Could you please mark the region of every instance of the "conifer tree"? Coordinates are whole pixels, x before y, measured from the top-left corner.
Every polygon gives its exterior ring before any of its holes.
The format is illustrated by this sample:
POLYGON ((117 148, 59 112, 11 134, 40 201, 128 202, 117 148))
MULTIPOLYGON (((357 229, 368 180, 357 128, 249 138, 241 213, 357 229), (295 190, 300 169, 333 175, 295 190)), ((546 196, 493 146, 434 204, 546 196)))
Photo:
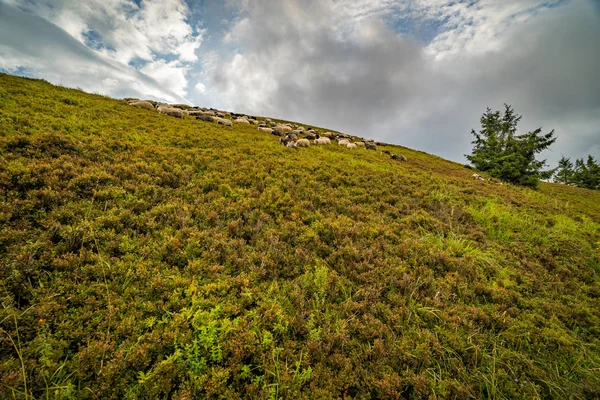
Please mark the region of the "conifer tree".
POLYGON ((475 140, 471 143, 475 145, 471 155, 466 155, 467 159, 480 171, 489 173, 493 177, 512 183, 536 187, 540 179, 549 179, 553 174, 555 170, 541 171, 545 165, 545 160, 537 161, 535 156, 555 142, 554 130, 546 134, 541 134, 541 128, 522 135, 517 135, 517 125, 523 116, 517 116, 510 105, 505 104, 504 114, 499 111, 492 112, 489 107, 480 119, 482 128, 478 133, 472 130, 475 140))
POLYGON ((583 188, 592 189, 600 189, 600 165, 597 164, 593 156, 589 155, 586 161, 582 159, 577 159, 575 163, 574 183, 578 186, 583 188))
POLYGON ((561 183, 569 185, 575 183, 574 177, 575 173, 574 166, 570 159, 566 157, 562 156, 558 163, 558 167, 554 179, 555 182, 561 183))

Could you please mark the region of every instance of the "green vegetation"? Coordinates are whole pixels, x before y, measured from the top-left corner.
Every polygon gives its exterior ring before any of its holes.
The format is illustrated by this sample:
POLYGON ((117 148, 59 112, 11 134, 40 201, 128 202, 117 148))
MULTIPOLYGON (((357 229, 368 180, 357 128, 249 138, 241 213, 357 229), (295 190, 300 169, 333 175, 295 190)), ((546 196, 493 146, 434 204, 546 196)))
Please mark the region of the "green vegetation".
POLYGON ((500 179, 506 182, 534 187, 538 185, 540 179, 549 179, 553 174, 555 170, 541 171, 545 164, 545 160, 536 160, 535 156, 555 142, 554 131, 541 135, 541 128, 525 134, 517 135, 517 126, 522 116, 517 116, 511 106, 505 104, 505 112, 501 115, 500 111, 492 112, 489 107, 481 118, 482 128, 479 133, 471 130, 476 139, 472 142, 475 146, 471 155, 466 155, 467 159, 471 162, 477 170, 488 173, 493 177, 500 179))
POLYGON ((590 154, 585 162, 583 159, 576 159, 575 166, 573 164, 570 159, 563 156, 559 161, 557 170, 554 177, 554 181, 565 184, 572 185, 583 188, 595 190, 600 190, 600 166, 590 154))
POLYGON ((600 192, 542 182, 537 189, 473 180, 465 167, 418 151, 392 146, 382 147, 409 159, 399 163, 378 152, 323 146, 294 150, 279 145, 276 138, 243 123, 230 128, 186 118, 182 120, 129 106, 124 102, 44 83, 0 74, 0 398, 128 399, 255 398, 395 398, 584 399, 600 397, 600 192))

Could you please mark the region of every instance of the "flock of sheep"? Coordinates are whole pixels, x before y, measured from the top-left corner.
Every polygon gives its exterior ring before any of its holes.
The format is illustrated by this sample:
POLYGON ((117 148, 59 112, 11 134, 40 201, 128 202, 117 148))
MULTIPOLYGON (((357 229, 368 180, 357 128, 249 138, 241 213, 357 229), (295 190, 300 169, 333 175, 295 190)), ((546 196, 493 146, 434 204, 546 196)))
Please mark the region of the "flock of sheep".
MULTIPOLYGON (((338 145, 353 150, 364 148, 368 150, 377 150, 377 145, 383 145, 383 143, 377 143, 370 139, 366 139, 359 141, 352 141, 351 135, 329 132, 318 133, 315 129, 306 129, 302 126, 274 122, 268 118, 259 121, 256 117, 211 109, 190 106, 183 104, 176 104, 172 105, 148 100, 141 100, 133 98, 126 98, 127 103, 134 107, 159 111, 157 112, 178 118, 182 118, 186 115, 195 116, 197 120, 208 122, 215 122, 221 125, 228 126, 233 126, 232 117, 235 123, 258 125, 257 130, 279 136, 279 143, 290 148, 310 147, 311 140, 315 145, 330 145, 334 139, 338 145)), ((406 156, 393 154, 389 151, 385 150, 380 153, 389 155, 393 159, 399 161, 407 161, 406 156)))
MULTIPOLYGON (((362 148, 369 150, 377 150, 377 145, 385 145, 385 143, 376 142, 371 139, 366 139, 359 141, 353 141, 350 135, 340 133, 324 132, 319 133, 313 129, 306 129, 302 126, 275 122, 268 118, 259 120, 255 117, 223 111, 190 106, 183 104, 176 104, 172 105, 148 100, 141 100, 132 98, 125 99, 132 106, 151 110, 155 110, 159 113, 181 118, 187 115, 195 116, 197 120, 212 122, 226 126, 232 126, 233 122, 238 123, 257 125, 259 131, 269 133, 279 137, 279 143, 290 148, 301 148, 311 146, 311 140, 314 145, 330 145, 333 139, 339 145, 351 150, 362 148)), ((406 162, 407 158, 403 155, 392 154, 389 150, 380 151, 394 160, 406 162)), ((472 179, 486 181, 484 177, 474 172, 472 179)), ((492 178, 487 178, 490 182, 502 185, 502 181, 492 178)))

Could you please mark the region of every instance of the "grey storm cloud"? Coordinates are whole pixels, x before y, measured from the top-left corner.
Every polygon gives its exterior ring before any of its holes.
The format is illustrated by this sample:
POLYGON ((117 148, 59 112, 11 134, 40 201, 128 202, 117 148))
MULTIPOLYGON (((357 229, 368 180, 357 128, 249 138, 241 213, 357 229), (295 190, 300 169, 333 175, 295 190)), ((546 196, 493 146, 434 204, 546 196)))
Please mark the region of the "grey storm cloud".
POLYGON ((213 76, 215 86, 222 92, 232 94, 225 102, 235 108, 257 113, 265 113, 416 148, 464 163, 463 155, 471 150, 471 128, 479 128, 479 118, 486 108, 501 109, 504 102, 511 104, 523 117, 520 128, 524 131, 543 126, 545 132, 555 128, 558 139, 551 152, 544 154, 552 165, 562 155, 581 157, 587 154, 600 155, 600 81, 597 74, 600 69, 600 54, 597 50, 597 40, 600 36, 600 18, 590 2, 574 1, 508 27, 500 44, 483 52, 473 52, 434 61, 419 41, 397 34, 377 17, 367 17, 348 27, 326 6, 327 2, 273 1, 250 2, 229 39, 239 46, 240 52, 230 63, 216 69, 213 76))
POLYGON ((132 68, 104 58, 75 39, 61 28, 40 17, 23 12, 13 6, 0 2, 0 68, 4 68, 10 72, 19 68, 34 70, 35 75, 54 83, 74 87, 82 87, 89 91, 110 95, 114 97, 133 96, 169 100, 175 102, 185 102, 183 98, 170 90, 166 90, 152 78, 132 68))

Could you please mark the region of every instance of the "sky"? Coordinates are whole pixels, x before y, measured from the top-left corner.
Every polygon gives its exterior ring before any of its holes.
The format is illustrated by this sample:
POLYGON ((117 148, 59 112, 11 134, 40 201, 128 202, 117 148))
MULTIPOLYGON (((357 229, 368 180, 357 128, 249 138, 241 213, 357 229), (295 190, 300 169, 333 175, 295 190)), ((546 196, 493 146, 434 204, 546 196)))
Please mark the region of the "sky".
POLYGON ((562 155, 575 159, 591 154, 600 160, 600 0, 166 0, 0 0, 0 71, 39 79, 117 98, 135 97, 202 106, 290 120, 409 147, 463 163, 473 147, 471 129, 480 129, 479 119, 487 107, 500 111, 507 102, 523 117, 518 128, 522 134, 542 126, 544 133, 554 129, 558 141, 542 154, 552 168, 562 155))

